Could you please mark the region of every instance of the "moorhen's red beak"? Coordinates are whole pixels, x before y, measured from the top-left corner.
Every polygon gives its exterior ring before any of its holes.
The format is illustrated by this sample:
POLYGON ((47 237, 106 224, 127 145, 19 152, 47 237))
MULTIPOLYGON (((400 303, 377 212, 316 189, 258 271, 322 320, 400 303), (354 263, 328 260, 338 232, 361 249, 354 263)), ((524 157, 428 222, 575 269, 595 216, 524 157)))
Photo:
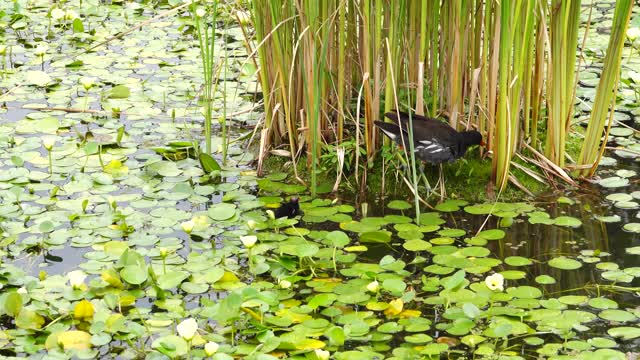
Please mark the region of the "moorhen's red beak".
POLYGON ((486 143, 482 140, 481 139, 480 146, 485 147, 486 147, 486 143))

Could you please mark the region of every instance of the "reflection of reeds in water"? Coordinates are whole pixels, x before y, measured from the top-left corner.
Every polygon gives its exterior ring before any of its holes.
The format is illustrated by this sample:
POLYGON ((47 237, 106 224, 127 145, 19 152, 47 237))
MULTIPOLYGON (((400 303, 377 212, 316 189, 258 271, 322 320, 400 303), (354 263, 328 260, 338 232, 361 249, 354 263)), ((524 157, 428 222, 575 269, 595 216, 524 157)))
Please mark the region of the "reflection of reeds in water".
MULTIPOLYGON (((505 269, 526 271, 527 278, 514 282, 520 285, 531 284, 538 275, 549 275, 556 279, 556 284, 542 285, 547 296, 555 297, 573 294, 584 294, 586 285, 603 283, 593 265, 583 263, 581 268, 574 270, 563 270, 551 267, 546 263, 555 257, 562 256, 573 258, 579 255, 581 250, 599 250, 603 252, 611 252, 607 225, 593 218, 594 214, 590 211, 585 210, 584 204, 570 206, 551 203, 544 207, 552 219, 561 216, 571 216, 582 220, 582 226, 575 228, 563 227, 555 225, 529 224, 526 215, 521 217, 521 221, 515 222, 510 228, 506 229, 507 235, 504 239, 494 243, 490 243, 490 248, 498 258, 503 259, 510 256, 520 256, 532 259, 534 264, 524 267, 511 267, 504 264, 505 269)), ((594 202, 590 207, 597 209, 600 205, 594 202)), ((605 257, 602 261, 612 261, 605 257)))

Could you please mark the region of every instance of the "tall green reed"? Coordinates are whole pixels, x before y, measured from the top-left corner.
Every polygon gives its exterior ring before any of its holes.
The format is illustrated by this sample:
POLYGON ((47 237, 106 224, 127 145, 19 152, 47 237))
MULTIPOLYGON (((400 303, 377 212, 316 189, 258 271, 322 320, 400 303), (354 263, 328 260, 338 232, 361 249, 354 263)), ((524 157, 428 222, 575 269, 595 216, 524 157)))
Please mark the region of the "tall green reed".
POLYGON ((205 150, 207 154, 211 155, 212 151, 211 138, 212 140, 212 122, 213 112, 214 90, 216 79, 214 75, 215 71, 215 35, 218 1, 214 0, 209 2, 196 2, 192 3, 192 12, 197 32, 197 37, 202 61, 203 81, 204 79, 202 97, 204 105, 204 113, 205 121, 204 125, 205 135, 205 150))

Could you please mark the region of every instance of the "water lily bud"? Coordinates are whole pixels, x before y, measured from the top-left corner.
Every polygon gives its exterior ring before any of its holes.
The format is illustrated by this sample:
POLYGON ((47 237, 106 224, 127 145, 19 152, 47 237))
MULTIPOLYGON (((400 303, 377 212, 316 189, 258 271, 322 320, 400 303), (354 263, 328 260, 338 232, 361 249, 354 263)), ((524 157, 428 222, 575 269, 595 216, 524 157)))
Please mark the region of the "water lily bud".
POLYGON ((278 284, 281 289, 286 289, 292 286, 292 283, 290 281, 286 280, 279 280, 278 284))
POLYGON ((240 237, 240 239, 243 245, 247 248, 251 248, 256 244, 257 240, 257 236, 253 235, 248 235, 240 237))
POLYGON ((200 7, 197 9, 196 10, 196 16, 198 17, 202 17, 206 15, 206 10, 200 7))
POLYGON ((51 151, 56 142, 56 137, 54 136, 44 136, 41 140, 44 148, 48 151, 51 151))
POLYGON ((62 19, 65 15, 65 11, 59 8, 56 8, 51 11, 51 17, 56 20, 58 20, 62 19))
POLYGON ((111 196, 108 196, 107 199, 107 201, 111 208, 114 210, 117 208, 117 203, 115 199, 111 196))
POLYGON ((67 276, 70 284, 74 289, 78 289, 82 287, 87 276, 88 275, 81 270, 75 270, 68 273, 67 276))
POLYGON ((162 247, 159 249, 159 253, 162 258, 166 258, 168 254, 168 249, 164 247, 162 247))
POLYGON ((80 78, 79 82, 84 88, 87 91, 92 87, 95 85, 95 81, 96 79, 92 77, 84 77, 80 78))
POLYGON ((330 352, 325 350, 320 349, 316 349, 315 351, 315 355, 318 360, 328 360, 330 356, 330 352))
POLYGON ((189 235, 190 235, 195 225, 195 221, 193 219, 185 222, 183 222, 181 223, 181 227, 183 231, 189 235))
POLYGON ((197 331, 198 327, 196 320, 192 318, 187 318, 189 319, 184 320, 179 324, 177 326, 177 331, 180 336, 186 340, 189 341, 194 337, 197 331))
POLYGON ((373 280, 375 281, 370 282, 366 287, 368 291, 375 293, 378 292, 379 288, 379 283, 377 280, 373 280))
POLYGON ((504 289, 504 276, 498 273, 494 274, 486 277, 485 281, 485 285, 491 290, 496 290, 503 291, 504 289))
POLYGON ((254 230, 255 229, 257 224, 256 221, 252 220, 248 220, 250 221, 247 221, 247 226, 250 230, 254 230))
POLYGON ((266 212, 268 216, 271 220, 275 220, 275 213, 271 210, 267 210, 266 212))
POLYGON ((210 342, 212 341, 205 343, 204 349, 207 356, 211 356, 216 353, 219 348, 219 344, 215 342, 210 342))

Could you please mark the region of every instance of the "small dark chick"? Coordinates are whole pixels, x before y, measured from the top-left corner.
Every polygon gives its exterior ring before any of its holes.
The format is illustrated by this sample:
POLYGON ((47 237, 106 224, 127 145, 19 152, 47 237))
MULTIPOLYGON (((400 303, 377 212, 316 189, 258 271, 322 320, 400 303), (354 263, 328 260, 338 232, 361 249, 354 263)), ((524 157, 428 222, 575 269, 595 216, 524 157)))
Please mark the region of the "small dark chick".
POLYGON ((281 217, 293 218, 301 213, 299 205, 299 199, 296 197, 291 197, 288 202, 284 202, 281 206, 274 210, 275 218, 283 218, 281 217))

